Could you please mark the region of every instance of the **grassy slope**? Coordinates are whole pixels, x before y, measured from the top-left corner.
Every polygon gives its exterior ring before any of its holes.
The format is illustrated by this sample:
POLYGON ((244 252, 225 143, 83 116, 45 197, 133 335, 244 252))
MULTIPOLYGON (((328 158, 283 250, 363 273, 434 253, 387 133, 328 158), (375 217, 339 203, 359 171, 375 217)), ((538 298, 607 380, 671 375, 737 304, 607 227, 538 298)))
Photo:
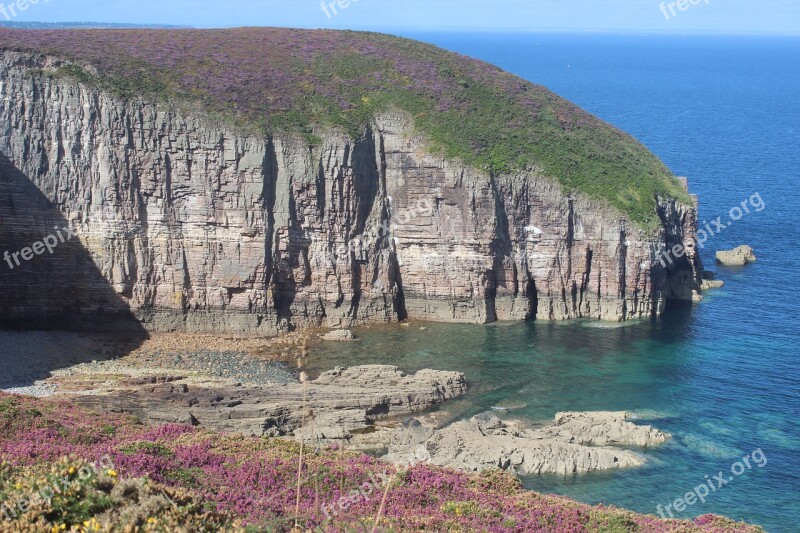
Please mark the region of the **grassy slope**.
POLYGON ((570 191, 580 191, 613 204, 635 222, 650 229, 656 224, 655 196, 671 196, 688 203, 689 197, 662 162, 633 138, 590 115, 546 89, 523 80, 494 66, 415 41, 373 33, 263 28, 246 28, 226 30, 77 30, 31 31, 0 29, 0 49, 49 53, 98 70, 99 80, 72 66, 62 73, 98 83, 124 97, 139 96, 200 104, 207 112, 265 132, 288 130, 304 134, 314 143, 314 125, 340 126, 357 135, 373 113, 399 108, 414 115, 417 129, 428 137, 434 150, 482 169, 501 174, 537 166, 570 191))
POLYGON ((306 445, 298 516, 295 512, 299 446, 292 442, 214 434, 186 426, 145 427, 128 417, 90 412, 65 401, 13 397, 0 393, 0 501, 13 507, 56 483, 63 488, 50 502, 34 499, 31 509, 8 522, 0 511, 0 528, 4 531, 122 531, 140 527, 139 531, 229 531, 246 527, 248 531, 289 531, 297 520, 302 527, 319 531, 355 531, 359 526, 369 531, 381 505, 384 484, 377 476, 384 473, 390 480, 380 531, 594 532, 615 533, 631 532, 664 533, 722 532, 763 533, 761 529, 709 515, 691 521, 663 520, 614 508, 583 505, 560 497, 543 495, 522 490, 517 480, 503 473, 468 474, 422 465, 401 472, 365 455, 306 445), (95 471, 81 468, 89 462, 103 465, 95 471))

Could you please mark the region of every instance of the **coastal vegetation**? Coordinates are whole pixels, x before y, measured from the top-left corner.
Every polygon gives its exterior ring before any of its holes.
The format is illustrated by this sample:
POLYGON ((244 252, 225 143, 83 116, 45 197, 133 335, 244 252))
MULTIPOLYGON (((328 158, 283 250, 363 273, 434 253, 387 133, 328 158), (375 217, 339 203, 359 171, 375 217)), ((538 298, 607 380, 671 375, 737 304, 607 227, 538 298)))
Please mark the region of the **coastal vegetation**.
POLYGON ((64 400, 17 397, 0 393, 0 526, 3 531, 93 532, 100 531, 371 531, 379 515, 378 531, 613 532, 727 532, 758 533, 762 529, 709 515, 691 520, 664 520, 611 507, 585 505, 560 497, 524 491, 515 477, 498 471, 471 474, 421 464, 400 470, 371 457, 325 445, 307 444, 297 484, 299 445, 296 441, 216 434, 187 425, 146 426, 130 416, 97 413, 64 400))
POLYGON ((143 98, 198 107, 209 115, 264 134, 287 132, 304 136, 311 145, 319 142, 319 127, 338 127, 357 137, 376 114, 397 109, 409 114, 434 153, 462 160, 466 164, 496 175, 535 170, 560 183, 566 190, 582 192, 612 204, 640 226, 653 230, 657 221, 656 204, 659 195, 690 203, 687 193, 665 165, 634 138, 605 123, 543 87, 531 83, 491 65, 420 42, 375 33, 265 28, 243 28, 224 30, 97 30, 23 31, 0 28, 0 50, 13 50, 59 57, 67 61, 56 71, 43 74, 65 76, 99 86, 123 98, 143 98))

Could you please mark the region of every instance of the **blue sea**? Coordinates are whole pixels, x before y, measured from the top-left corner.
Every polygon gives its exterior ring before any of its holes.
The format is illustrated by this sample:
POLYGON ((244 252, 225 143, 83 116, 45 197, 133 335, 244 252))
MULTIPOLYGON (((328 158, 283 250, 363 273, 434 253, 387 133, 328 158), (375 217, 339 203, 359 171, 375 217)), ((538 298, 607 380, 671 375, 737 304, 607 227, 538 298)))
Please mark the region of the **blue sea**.
POLYGON ((688 177, 692 192, 699 195, 701 220, 729 219, 730 210, 758 193, 764 209, 753 210, 706 242, 702 259, 727 285, 708 294, 700 305, 674 307, 661 319, 618 326, 588 322, 469 325, 418 324, 412 327, 393 326, 360 332, 362 343, 334 347, 316 355, 314 363, 320 370, 341 363, 393 363, 408 371, 426 367, 464 371, 472 386, 468 396, 445 407, 454 417, 466 417, 495 407, 504 416, 541 422, 564 410, 630 410, 646 422, 675 435, 667 445, 643 452, 649 463, 641 469, 566 477, 526 478, 526 487, 591 503, 606 503, 652 514, 722 472, 728 483, 674 516, 684 518, 713 513, 761 525, 771 532, 800 532, 800 307, 793 291, 800 283, 797 260, 800 241, 800 39, 761 37, 687 37, 533 34, 519 35, 430 33, 406 35, 490 62, 548 88, 637 138, 663 159, 677 175, 688 177), (745 243, 754 247, 759 261, 742 269, 715 266, 714 251, 745 243), (751 459, 759 449, 767 464, 751 459), (751 466, 739 473, 747 455, 751 466))

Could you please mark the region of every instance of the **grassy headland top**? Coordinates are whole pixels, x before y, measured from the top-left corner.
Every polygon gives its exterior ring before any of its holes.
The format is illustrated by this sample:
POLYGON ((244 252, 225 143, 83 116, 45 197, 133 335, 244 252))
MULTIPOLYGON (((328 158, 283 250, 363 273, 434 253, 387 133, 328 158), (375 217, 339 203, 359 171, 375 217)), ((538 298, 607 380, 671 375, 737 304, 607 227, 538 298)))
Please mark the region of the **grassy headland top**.
POLYGON ((343 31, 244 28, 220 30, 24 30, 0 29, 0 49, 49 54, 74 62, 59 73, 97 84, 122 96, 198 103, 210 113, 265 132, 288 130, 304 134, 313 142, 313 125, 340 126, 357 135, 376 112, 400 108, 415 117, 415 127, 430 140, 432 150, 490 172, 505 173, 537 166, 570 191, 580 191, 609 202, 642 226, 652 228, 656 222, 656 195, 669 196, 688 202, 688 196, 663 163, 632 137, 612 127, 541 86, 535 85, 489 64, 416 41, 379 34, 343 31))

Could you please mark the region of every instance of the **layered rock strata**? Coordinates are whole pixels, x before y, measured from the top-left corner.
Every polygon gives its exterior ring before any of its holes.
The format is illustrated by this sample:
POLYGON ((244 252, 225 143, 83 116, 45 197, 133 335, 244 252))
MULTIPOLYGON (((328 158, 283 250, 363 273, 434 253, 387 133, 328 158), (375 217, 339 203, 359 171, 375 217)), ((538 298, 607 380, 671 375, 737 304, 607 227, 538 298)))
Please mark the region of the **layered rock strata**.
POLYGON ((216 431, 271 437, 297 434, 313 440, 347 439, 351 432, 366 429, 378 420, 420 412, 465 393, 467 387, 463 374, 456 372, 424 370, 410 376, 392 366, 369 365, 329 371, 307 384, 296 383, 290 384, 269 383, 258 386, 236 386, 211 383, 201 384, 187 383, 179 376, 165 376, 127 380, 73 397, 76 402, 87 407, 132 414, 151 424, 176 423, 192 424, 216 431))
POLYGON ((435 429, 415 421, 406 422, 405 429, 396 430, 389 454, 384 458, 391 462, 405 464, 421 461, 438 465, 470 471, 493 469, 508 470, 522 475, 541 474, 568 474, 642 466, 646 460, 632 451, 619 448, 625 446, 647 447, 665 442, 670 436, 649 426, 639 426, 629 422, 630 414, 613 412, 588 412, 584 413, 558 413, 552 425, 537 429, 523 429, 517 422, 506 422, 491 413, 476 416, 466 421, 457 422, 442 429, 435 429))
POLYGON ((660 227, 654 231, 639 230, 615 209, 581 194, 570 194, 535 168, 511 175, 495 175, 431 153, 407 116, 394 112, 375 117, 356 139, 336 130, 321 130, 318 145, 290 135, 257 136, 174 107, 140 100, 123 101, 106 92, 48 72, 60 66, 57 59, 4 52, 0 58, 0 252, 21 250, 67 226, 76 235, 70 242, 12 269, 0 263, 0 314, 7 321, 66 321, 103 329, 130 322, 150 330, 222 332, 268 335, 310 327, 345 327, 410 318, 482 323, 501 320, 595 318, 615 321, 659 315, 669 299, 690 300, 699 287, 700 261, 695 248, 696 208, 663 198, 659 203, 660 227), (669 253, 678 244, 688 252, 677 258, 669 253))

